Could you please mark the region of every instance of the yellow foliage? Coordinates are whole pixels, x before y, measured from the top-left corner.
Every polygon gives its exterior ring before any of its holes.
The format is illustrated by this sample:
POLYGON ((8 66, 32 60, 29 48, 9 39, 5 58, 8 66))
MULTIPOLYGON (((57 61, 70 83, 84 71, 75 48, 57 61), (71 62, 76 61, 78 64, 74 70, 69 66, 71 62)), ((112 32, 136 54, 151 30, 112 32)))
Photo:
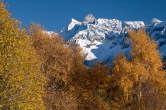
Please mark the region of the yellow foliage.
POLYGON ((1 110, 8 110, 6 109, 15 110, 44 110, 44 105, 42 99, 42 98, 44 94, 43 87, 45 83, 45 79, 43 75, 41 74, 40 73, 39 69, 40 65, 38 57, 31 43, 31 39, 29 39, 25 31, 20 29, 19 30, 18 24, 15 20, 10 18, 8 11, 6 11, 5 7, 1 1, 0 3, 0 84, 1 82, 0 89, 0 105, 1 110))
POLYGON ((62 38, 56 34, 50 35, 44 32, 44 31, 39 25, 34 25, 33 23, 30 29, 31 37, 33 40, 33 45, 40 56, 40 58, 42 62, 42 72, 47 76, 46 97, 44 98, 45 104, 47 110, 95 110, 100 110, 102 109, 109 110, 110 108, 109 104, 104 100, 108 96, 106 91, 109 86, 110 80, 109 68, 105 65, 100 64, 96 63, 93 67, 88 67, 84 65, 84 56, 80 54, 80 49, 76 45, 72 43, 64 42, 62 38))
POLYGON ((130 53, 130 55, 133 57, 129 60, 128 61, 124 55, 120 55, 118 56, 116 61, 114 61, 114 66, 112 69, 112 90, 110 93, 113 98, 112 97, 112 102, 117 103, 120 107, 117 109, 138 110, 148 110, 146 109, 154 110, 158 109, 163 110, 165 109, 166 105, 165 103, 162 103, 166 97, 163 93, 165 90, 165 78, 166 72, 161 68, 163 67, 159 52, 158 52, 157 48, 157 44, 152 40, 146 34, 143 30, 136 31, 138 32, 129 31, 129 37, 130 35, 129 41, 131 41, 131 45, 132 49, 130 53))
POLYGON ((65 43, 61 37, 55 34, 49 35, 42 29, 40 25, 36 25, 32 24, 30 30, 31 37, 33 40, 33 45, 37 52, 40 57, 42 63, 41 66, 42 67, 41 71, 47 78, 47 84, 45 89, 46 91, 46 95, 44 98, 46 109, 51 110, 66 110, 70 109, 74 110, 77 108, 77 104, 76 99, 74 94, 71 92, 75 90, 75 89, 71 84, 70 86, 71 79, 70 77, 73 72, 77 70, 74 70, 79 68, 73 68, 75 67, 79 67, 79 65, 83 65, 84 59, 83 61, 83 57, 80 54, 80 49, 75 45, 71 43, 65 43))

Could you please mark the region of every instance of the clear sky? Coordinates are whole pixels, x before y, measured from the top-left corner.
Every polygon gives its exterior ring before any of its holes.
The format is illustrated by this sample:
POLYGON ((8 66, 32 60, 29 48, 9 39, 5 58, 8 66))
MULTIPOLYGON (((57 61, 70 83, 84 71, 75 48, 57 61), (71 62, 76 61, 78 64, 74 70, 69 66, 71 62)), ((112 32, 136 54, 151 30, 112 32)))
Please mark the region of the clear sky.
POLYGON ((146 22, 147 24, 153 17, 166 21, 166 0, 4 0, 7 5, 8 10, 10 10, 12 17, 19 19, 23 24, 24 26, 28 26, 31 22, 38 23, 40 23, 45 29, 49 30, 53 30, 60 31, 61 29, 69 24, 71 20, 71 18, 74 18, 82 21, 87 14, 92 14, 97 18, 115 18, 123 21, 128 20, 142 20, 146 22))

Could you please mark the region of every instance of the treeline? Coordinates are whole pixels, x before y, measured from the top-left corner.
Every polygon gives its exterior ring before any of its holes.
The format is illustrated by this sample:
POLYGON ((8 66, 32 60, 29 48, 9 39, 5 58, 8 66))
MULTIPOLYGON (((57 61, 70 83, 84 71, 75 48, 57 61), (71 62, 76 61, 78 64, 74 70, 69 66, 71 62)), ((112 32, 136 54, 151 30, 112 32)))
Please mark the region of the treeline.
POLYGON ((32 24, 28 30, 20 28, 20 23, 12 18, 10 16, 9 12, 5 9, 5 5, 0 0, 0 110, 166 110, 166 73, 163 69, 163 66, 160 55, 157 49, 157 43, 155 42, 142 30, 135 32, 129 31, 128 33, 130 37, 128 40, 131 44, 132 51, 129 53, 132 58, 128 59, 123 55, 118 55, 113 62, 113 66, 108 66, 104 64, 96 63, 91 67, 85 66, 84 61, 85 56, 81 54, 81 49, 75 44, 71 42, 65 42, 62 37, 56 34, 48 35, 40 25, 32 24))

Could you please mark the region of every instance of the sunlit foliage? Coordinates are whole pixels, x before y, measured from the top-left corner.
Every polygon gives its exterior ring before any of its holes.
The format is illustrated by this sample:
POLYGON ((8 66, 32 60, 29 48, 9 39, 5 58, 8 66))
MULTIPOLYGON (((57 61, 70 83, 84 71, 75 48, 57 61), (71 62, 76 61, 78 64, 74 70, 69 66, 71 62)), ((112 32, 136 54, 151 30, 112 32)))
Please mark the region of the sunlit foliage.
POLYGON ((19 27, 19 23, 13 19, 11 18, 9 13, 5 8, 4 4, 0 1, 0 109, 3 110, 44 110, 44 105, 42 100, 42 96, 44 95, 43 87, 45 83, 45 79, 43 75, 39 72, 40 62, 34 49, 31 44, 32 42, 30 38, 29 39, 25 31, 26 30, 21 30, 19 27))
POLYGON ((145 32, 141 30, 137 31, 139 32, 135 32, 129 31, 129 33, 131 44, 132 50, 129 54, 133 57, 129 60, 128 61, 124 55, 119 55, 114 63, 114 67, 112 69, 112 90, 110 94, 111 94, 112 98, 112 106, 119 109, 130 110, 164 110, 166 106, 165 101, 165 79, 166 72, 161 68, 163 67, 159 52, 158 52, 157 48, 157 44, 147 36, 145 32), (116 105, 118 106, 113 106, 116 105))

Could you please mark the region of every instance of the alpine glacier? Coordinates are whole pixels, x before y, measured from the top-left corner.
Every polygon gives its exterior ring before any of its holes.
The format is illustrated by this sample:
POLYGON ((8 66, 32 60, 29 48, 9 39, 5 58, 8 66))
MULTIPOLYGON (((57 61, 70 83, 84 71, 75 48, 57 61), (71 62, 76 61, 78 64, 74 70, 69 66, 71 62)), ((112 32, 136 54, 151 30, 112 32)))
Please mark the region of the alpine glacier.
POLYGON ((69 41, 73 41, 79 45, 82 49, 82 53, 86 54, 86 62, 90 65, 97 61, 100 62, 104 62, 109 63, 117 54, 122 53, 127 54, 131 50, 129 44, 126 40, 128 36, 127 34, 127 30, 137 30, 141 28, 142 28, 146 29, 147 33, 155 40, 159 42, 159 49, 162 55, 162 59, 166 59, 166 23, 155 18, 147 25, 142 21, 125 21, 123 22, 119 20, 115 19, 105 19, 101 18, 97 19, 92 15, 91 14, 87 16, 86 16, 84 21, 80 22, 74 19, 73 18, 71 22, 68 26, 68 27, 61 31, 60 33, 64 38, 64 39, 69 41))

